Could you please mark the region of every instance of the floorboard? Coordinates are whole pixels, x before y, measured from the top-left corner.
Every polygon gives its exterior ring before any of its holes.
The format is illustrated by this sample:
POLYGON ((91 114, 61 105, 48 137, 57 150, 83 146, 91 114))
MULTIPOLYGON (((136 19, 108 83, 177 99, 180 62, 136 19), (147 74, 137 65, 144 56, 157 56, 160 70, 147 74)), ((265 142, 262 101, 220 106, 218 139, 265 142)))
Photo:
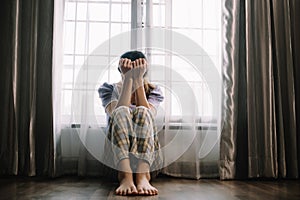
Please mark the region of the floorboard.
POLYGON ((116 200, 131 199, 133 200, 138 199, 153 200, 158 199, 163 200, 172 199, 185 199, 190 200, 197 199, 227 200, 235 199, 239 200, 262 199, 266 200, 277 199, 287 199, 291 200, 296 199, 300 199, 300 180, 260 181, 222 181, 215 179, 204 179, 198 180, 180 179, 168 177, 160 177, 155 179, 152 183, 159 191, 159 195, 148 197, 135 196, 127 197, 118 196, 113 193, 118 184, 105 179, 97 178, 63 177, 54 179, 40 178, 34 178, 9 177, 0 179, 0 200, 20 199, 24 200, 29 199, 59 199, 65 200, 74 199, 82 200, 89 199, 105 199, 116 200))

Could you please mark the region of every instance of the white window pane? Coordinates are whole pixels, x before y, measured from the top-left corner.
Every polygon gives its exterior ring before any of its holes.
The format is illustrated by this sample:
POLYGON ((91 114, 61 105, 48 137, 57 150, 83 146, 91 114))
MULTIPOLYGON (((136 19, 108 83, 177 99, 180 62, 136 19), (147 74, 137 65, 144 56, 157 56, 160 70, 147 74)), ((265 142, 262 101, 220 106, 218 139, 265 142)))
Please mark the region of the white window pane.
POLYGON ((161 27, 165 26, 165 5, 153 5, 153 25, 156 26, 163 26, 161 27))
POLYGON ((131 2, 131 0, 109 0, 112 2, 120 3, 131 2))
POLYGON ((65 5, 64 16, 65 20, 75 20, 76 7, 76 3, 74 2, 66 2, 65 5))
POLYGON ((114 23, 112 24, 111 25, 111 37, 115 36, 124 32, 126 32, 130 30, 130 24, 120 24, 122 23, 118 24, 120 23, 116 24, 114 23))
POLYGON ((220 20, 221 20, 220 16, 221 16, 220 10, 221 6, 220 0, 203 0, 203 5, 205 9, 203 11, 203 27, 206 28, 219 28, 220 20))
POLYGON ((108 4, 96 3, 89 3, 88 8, 89 6, 89 10, 88 15, 90 20, 101 21, 108 21, 109 19, 109 6, 108 4))
POLYGON ((97 91, 96 93, 95 91, 94 96, 94 113, 98 122, 97 124, 102 125, 106 125, 106 121, 105 118, 100 118, 100 116, 106 115, 105 112, 103 105, 102 107, 102 102, 97 91))
POLYGON ((163 4, 167 1, 165 0, 152 0, 153 3, 158 4, 163 4))
POLYGON ((109 39, 109 27, 108 23, 90 23, 89 30, 89 53, 91 53, 100 45, 104 42, 109 39))
POLYGON ((218 42, 219 44, 219 36, 218 31, 212 30, 204 30, 203 33, 203 48, 208 55, 218 55, 219 53, 218 42))
POLYGON ((149 66, 149 72, 148 74, 152 82, 153 81, 165 81, 165 70, 166 66, 165 65, 165 55, 151 55, 151 62, 149 66))
POLYGON ((122 21, 122 11, 121 4, 113 4, 112 7, 111 15, 111 19, 112 21, 116 21, 118 22, 122 21))
MULTIPOLYGON (((197 43, 202 49, 203 44, 202 37, 203 31, 201 30, 184 29, 183 29, 176 29, 175 31, 181 34, 182 34, 193 41, 193 42, 197 43)), ((195 54, 199 54, 199 52, 195 52, 195 54)))
POLYGON ((219 56, 204 56, 203 59, 203 70, 208 74, 217 72, 216 71, 216 69, 218 73, 219 71, 219 77, 221 73, 221 69, 219 56))
POLYGON ((202 81, 201 74, 199 71, 195 70, 194 66, 187 62, 183 59, 177 56, 172 56, 172 69, 173 67, 172 76, 172 81, 202 81))
POLYGON ((72 91, 70 90, 63 90, 62 93, 62 102, 61 100, 62 104, 61 108, 62 110, 62 115, 72 114, 71 113, 71 109, 72 95, 72 91))
POLYGON ((188 9, 186 6, 186 2, 182 1, 175 1, 173 2, 172 3, 172 26, 175 27, 185 27, 187 25, 189 17, 188 18, 189 14, 188 9))
MULTIPOLYGON (((211 65, 215 68, 216 68, 220 76, 221 72, 220 60, 219 56, 207 56, 205 57, 204 58, 204 69, 207 66, 211 65)), ((206 70, 210 70, 208 69, 206 68, 206 70)))
POLYGON ((73 55, 71 56, 66 56, 66 54, 63 58, 63 63, 64 65, 68 65, 72 66, 73 64, 73 55))
POLYGON ((113 58, 112 57, 110 61, 109 68, 110 70, 117 69, 118 68, 119 60, 119 54, 117 57, 113 58))
POLYGON ((121 76, 120 72, 116 69, 112 70, 110 72, 110 78, 109 76, 110 82, 115 83, 120 81, 121 80, 121 76))
POLYGON ((76 27, 76 47, 75 52, 78 54, 84 54, 86 51, 86 23, 82 22, 77 22, 76 27))
POLYGON ((173 82, 171 87, 172 93, 171 105, 172 105, 171 111, 171 115, 178 116, 193 116, 195 112, 195 98, 193 98, 191 97, 195 94, 194 93, 190 84, 188 84, 185 82, 173 82), (190 97, 191 98, 186 98, 186 97, 190 97))
POLYGON ((121 79, 121 75, 119 71, 118 70, 119 57, 115 58, 111 61, 111 62, 109 66, 109 82, 115 83, 120 81, 121 79))
POLYGON ((193 73, 190 76, 194 77, 191 80, 195 82, 202 82, 204 78, 203 69, 203 55, 185 55, 185 59, 192 63, 189 63, 190 73, 193 73))
POLYGON ((64 27, 64 53, 67 54, 72 54, 74 51, 74 43, 75 27, 75 23, 73 22, 65 22, 64 27))
POLYGON ((73 68, 69 68, 65 67, 62 71, 62 82, 68 84, 72 84, 73 82, 73 68))
POLYGON ((210 91, 210 89, 207 84, 204 84, 203 87, 203 95, 202 99, 203 103, 202 102, 203 106, 203 111, 202 116, 208 117, 212 117, 213 115, 213 102, 211 94, 211 92, 215 92, 214 91, 210 91))
POLYGON ((108 70, 106 70, 102 73, 101 74, 99 77, 98 82, 99 87, 105 82, 110 82, 109 77, 108 79, 108 74, 109 74, 108 70))
POLYGON ((73 68, 74 74, 74 83, 75 87, 78 87, 79 81, 79 74, 80 72, 80 77, 82 77, 82 73, 84 73, 82 70, 82 65, 78 65, 74 66, 74 70, 73 68))
MULTIPOLYGON (((171 95, 171 99, 170 99, 165 102, 170 103, 171 103, 171 108, 170 112, 171 116, 182 116, 182 110, 181 103, 179 98, 176 94, 172 92, 171 95)), ((178 87, 175 83, 173 86, 174 87, 178 87)))
POLYGON ((86 20, 87 18, 87 3, 78 3, 77 6, 77 20, 86 20))
POLYGON ((122 22, 130 22, 131 20, 131 5, 129 4, 122 4, 122 22))
POLYGON ((152 53, 151 58, 151 64, 161 65, 165 65, 165 59, 166 61, 165 56, 164 54, 159 55, 155 54, 153 55, 152 53))
POLYGON ((211 94, 212 91, 211 91, 207 82, 203 82, 201 83, 195 84, 193 89, 194 91, 195 96, 198 108, 199 113, 197 113, 201 116, 212 116, 213 110, 213 104, 211 94))
POLYGON ((92 68, 96 66, 98 69, 99 67, 97 66, 106 66, 108 63, 108 57, 106 56, 101 56, 91 55, 87 58, 86 63, 89 67, 89 68, 93 67, 92 68))
POLYGON ((202 0, 191 0, 193 1, 187 3, 186 1, 172 1, 172 26, 175 27, 188 27, 201 28, 202 26, 202 0))
POLYGON ((198 113, 201 117, 203 114, 203 94, 204 96, 203 89, 203 84, 202 82, 200 83, 196 83, 193 85, 193 89, 195 96, 197 104, 198 113))
POLYGON ((75 65, 78 66, 82 66, 84 63, 86 59, 86 56, 75 56, 75 65))
POLYGON ((62 82, 62 90, 72 90, 73 88, 73 82, 69 83, 69 82, 66 83, 62 82))
POLYGON ((131 5, 129 4, 112 4, 111 19, 112 22, 130 22, 131 20, 131 5))
POLYGON ((74 79, 75 83, 78 77, 79 72, 82 68, 84 64, 85 60, 85 57, 87 56, 75 56, 75 63, 73 71, 74 69, 74 79))

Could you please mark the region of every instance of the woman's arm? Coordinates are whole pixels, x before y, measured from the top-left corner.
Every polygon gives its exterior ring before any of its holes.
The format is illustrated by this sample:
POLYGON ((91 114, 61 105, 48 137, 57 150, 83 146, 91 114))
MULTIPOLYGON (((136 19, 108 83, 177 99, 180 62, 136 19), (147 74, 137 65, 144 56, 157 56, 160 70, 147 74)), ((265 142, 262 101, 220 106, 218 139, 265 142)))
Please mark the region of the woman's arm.
POLYGON ((120 95, 118 101, 111 102, 106 108, 106 111, 110 116, 116 107, 125 106, 129 107, 131 99, 131 93, 133 81, 132 75, 130 72, 130 71, 132 68, 132 64, 130 59, 120 59, 119 65, 120 67, 121 72, 124 74, 124 77, 120 95))
POLYGON ((135 91, 136 102, 136 106, 143 106, 147 108, 150 108, 150 104, 148 102, 144 88, 143 84, 143 80, 135 80, 134 82, 134 86, 138 88, 135 91))
POLYGON ((131 93, 133 92, 131 92, 133 81, 131 77, 125 75, 125 78, 124 78, 121 90, 120 96, 116 105, 116 108, 121 106, 125 106, 129 107, 131 103, 131 93))
POLYGON ((133 91, 135 92, 135 96, 136 106, 143 106, 147 108, 149 108, 151 107, 147 100, 146 93, 144 87, 144 79, 143 79, 145 72, 146 74, 147 67, 147 63, 145 59, 138 59, 133 62, 134 75, 133 84, 133 91))
POLYGON ((116 108, 121 106, 125 106, 129 107, 131 102, 131 97, 132 91, 131 93, 132 88, 133 80, 131 71, 133 67, 132 64, 131 60, 126 58, 120 60, 120 69, 124 76, 123 81, 122 87, 121 89, 121 93, 117 103, 116 108))

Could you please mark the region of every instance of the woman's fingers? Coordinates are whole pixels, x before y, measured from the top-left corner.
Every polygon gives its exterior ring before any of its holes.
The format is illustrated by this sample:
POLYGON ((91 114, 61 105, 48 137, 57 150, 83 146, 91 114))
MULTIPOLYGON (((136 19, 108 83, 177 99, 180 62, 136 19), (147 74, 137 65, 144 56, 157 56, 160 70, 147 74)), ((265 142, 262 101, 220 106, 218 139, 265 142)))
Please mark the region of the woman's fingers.
POLYGON ((132 62, 133 68, 136 68, 137 66, 137 62, 135 61, 132 62))
POLYGON ((140 60, 140 64, 143 65, 145 65, 146 61, 145 59, 138 59, 140 60))
POLYGON ((120 68, 122 72, 122 73, 126 74, 125 73, 132 69, 132 65, 131 60, 126 58, 121 58, 119 64, 120 64, 120 68))
POLYGON ((142 76, 146 73, 147 69, 147 63, 146 59, 142 58, 137 59, 134 61, 130 61, 132 60, 125 58, 121 58, 119 62, 120 68, 123 74, 124 74, 133 69, 136 69, 133 76, 137 77, 141 77, 142 76))
POLYGON ((141 67, 142 67, 142 59, 140 58, 138 59, 137 60, 138 66, 141 67))
POLYGON ((139 79, 143 77, 147 70, 146 64, 146 60, 141 58, 140 59, 136 59, 136 60, 132 62, 133 72, 133 78, 135 79, 139 79))
POLYGON ((131 60, 129 59, 125 59, 124 67, 125 65, 125 67, 130 69, 132 65, 131 62, 131 60))
POLYGON ((138 58, 140 59, 136 59, 136 60, 132 62, 133 64, 134 69, 136 67, 146 67, 144 66, 148 64, 147 63, 146 59, 142 58, 138 58))

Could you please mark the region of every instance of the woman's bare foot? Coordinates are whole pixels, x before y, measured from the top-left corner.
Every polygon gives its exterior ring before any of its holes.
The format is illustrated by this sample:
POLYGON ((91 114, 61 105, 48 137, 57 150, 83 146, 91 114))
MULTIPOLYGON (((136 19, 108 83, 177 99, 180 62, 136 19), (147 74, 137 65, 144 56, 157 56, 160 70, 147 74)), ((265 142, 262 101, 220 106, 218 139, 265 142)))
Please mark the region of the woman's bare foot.
POLYGON ((120 161, 118 167, 119 168, 118 177, 120 184, 120 185, 115 191, 117 195, 122 195, 124 196, 129 195, 133 195, 138 194, 136 186, 134 184, 132 171, 130 167, 130 163, 129 159, 124 159, 120 161))
POLYGON ((120 183, 120 185, 115 191, 117 195, 122 195, 124 196, 129 195, 133 195, 138 194, 138 193, 137 189, 134 184, 132 173, 123 172, 119 172, 118 174, 120 183))
POLYGON ((149 164, 143 160, 139 160, 137 169, 136 178, 136 186, 139 195, 156 195, 158 194, 158 190, 149 183, 151 182, 149 182, 151 178, 149 171, 149 164))
POLYGON ((137 190, 139 195, 156 195, 158 194, 158 190, 150 184, 150 174, 148 173, 138 173, 136 174, 136 178, 137 190))

